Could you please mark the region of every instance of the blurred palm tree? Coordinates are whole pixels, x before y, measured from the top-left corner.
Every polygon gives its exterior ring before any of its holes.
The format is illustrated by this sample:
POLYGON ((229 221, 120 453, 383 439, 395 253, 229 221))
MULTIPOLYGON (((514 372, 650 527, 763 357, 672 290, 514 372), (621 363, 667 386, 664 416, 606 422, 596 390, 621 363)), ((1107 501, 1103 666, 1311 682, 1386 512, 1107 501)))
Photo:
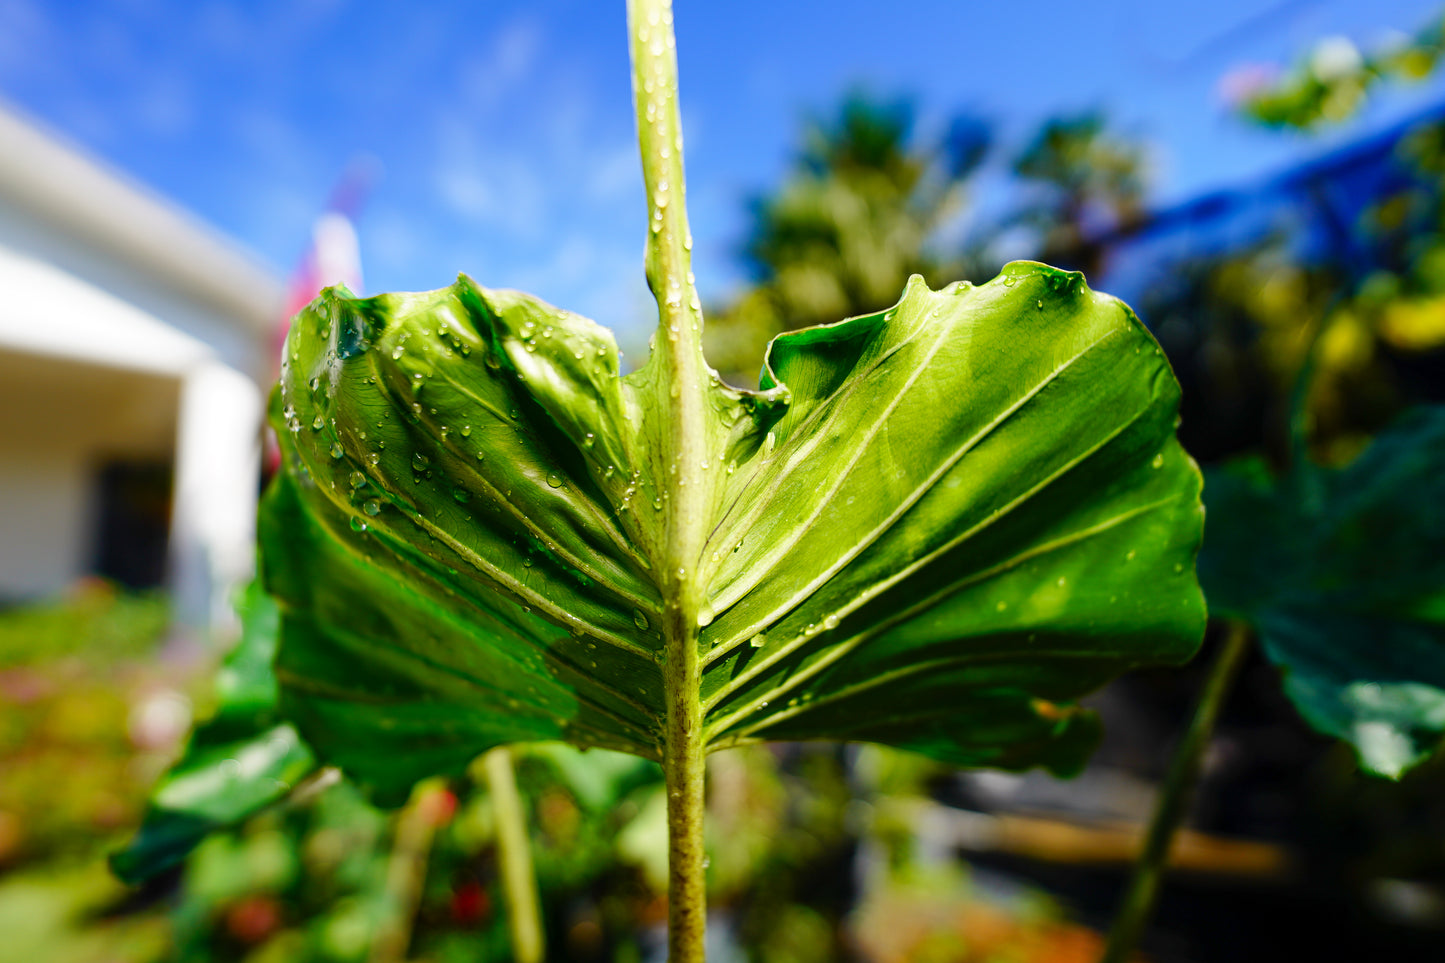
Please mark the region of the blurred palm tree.
POLYGON ((1013 222, 1029 231, 1037 259, 1096 278, 1102 271, 1110 236, 1136 226, 1144 217, 1148 170, 1143 145, 1111 132, 1105 117, 1100 111, 1047 119, 1013 163, 1013 170, 1028 198, 1013 222))
POLYGON ((963 209, 968 184, 991 143, 988 125, 968 115, 952 121, 943 137, 928 142, 916 133, 913 108, 905 101, 882 102, 855 95, 846 100, 834 119, 809 126, 803 145, 779 189, 750 202, 751 227, 743 250, 754 281, 748 292, 712 315, 707 340, 709 357, 732 381, 749 382, 761 359, 763 345, 777 333, 882 309, 897 300, 910 274, 921 274, 934 286, 966 276, 968 265, 963 257, 942 252, 936 236, 963 209))

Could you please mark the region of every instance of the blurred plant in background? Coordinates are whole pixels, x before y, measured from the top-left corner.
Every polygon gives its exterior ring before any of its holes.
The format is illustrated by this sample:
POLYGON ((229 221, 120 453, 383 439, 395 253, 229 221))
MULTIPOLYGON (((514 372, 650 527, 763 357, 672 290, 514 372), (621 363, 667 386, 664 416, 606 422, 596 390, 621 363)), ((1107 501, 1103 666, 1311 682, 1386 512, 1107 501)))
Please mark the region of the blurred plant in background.
POLYGON ((1106 262, 1108 234, 1127 229, 1141 220, 1148 172, 1144 146, 1111 132, 1106 117, 1096 111, 1047 119, 1016 155, 1001 158, 1010 171, 1009 195, 1018 198, 1012 206, 984 216, 972 197, 982 168, 1001 153, 988 121, 965 113, 952 119, 943 136, 930 141, 917 133, 914 108, 906 101, 884 101, 857 94, 847 97, 830 120, 812 123, 782 185, 750 201, 751 223, 741 253, 753 276, 752 285, 710 315, 706 339, 709 361, 736 383, 754 384, 764 345, 780 332, 877 311, 893 303, 911 275, 920 274, 934 288, 961 278, 985 282, 1010 258, 1026 256, 1095 276, 1106 262))
MULTIPOLYGON (((1349 460, 1371 436, 1408 405, 1438 399, 1445 334, 1445 123, 1437 107, 1404 127, 1346 150, 1335 165, 1308 165, 1279 186, 1293 197, 1272 231, 1247 243, 1174 265, 1175 277, 1150 289, 1139 306, 1159 333, 1185 385, 1185 443, 1203 460, 1262 445, 1277 465, 1283 460, 1289 397, 1308 360, 1311 365, 1306 414, 1314 454, 1332 464, 1349 460)), ((1352 118, 1383 83, 1418 81, 1436 71, 1445 48, 1445 20, 1436 19, 1410 38, 1403 36, 1366 55, 1344 38, 1326 38, 1288 74, 1270 81, 1262 76, 1237 93, 1243 116, 1267 127, 1308 132, 1352 118)))
POLYGON ((155 660, 169 621, 168 605, 157 595, 125 595, 100 582, 80 584, 70 597, 43 605, 0 612, 0 863, 0 960, 102 960, 126 953, 137 959, 158 957, 165 944, 166 925, 158 915, 122 916, 128 894, 105 869, 103 854, 134 830, 151 786, 168 765, 190 726, 193 669, 155 660), (91 921, 114 914, 101 931, 91 921))
POLYGON ((1143 144, 1110 130, 1107 117, 1099 111, 1047 119, 1011 164, 1024 198, 1022 209, 1004 223, 1021 225, 1031 233, 1031 257, 1068 269, 1082 271, 1089 277, 1098 278, 1106 268, 1109 236, 1131 230, 1143 221, 1145 193, 1148 185, 1147 155, 1143 144))
POLYGON ((780 187, 750 201, 751 224, 743 256, 755 282, 724 309, 710 313, 706 345, 710 362, 739 381, 753 381, 767 340, 784 331, 859 315, 894 303, 910 275, 920 273, 936 287, 969 273, 963 258, 936 245, 936 233, 961 212, 970 180, 986 154, 990 139, 989 127, 977 118, 958 117, 941 140, 927 143, 916 134, 913 109, 905 102, 885 102, 854 95, 843 102, 834 119, 809 125, 802 148, 780 187))
POLYGON ((1252 78, 1235 92, 1243 113, 1266 126, 1306 130, 1347 120, 1361 107, 1370 91, 1384 81, 1419 81, 1435 70, 1445 49, 1445 18, 1436 18, 1412 36, 1401 34, 1366 56, 1348 38, 1332 37, 1321 40, 1300 63, 1282 77, 1271 77, 1268 72, 1252 71, 1252 78))
POLYGON ((43 606, 0 614, 0 699, 8 708, 0 717, 0 867, 14 867, 88 852, 133 824, 151 784, 163 769, 190 724, 190 701, 180 688, 184 674, 159 672, 144 666, 163 636, 170 616, 161 597, 121 595, 100 582, 82 585, 70 598, 43 606), (55 793, 60 784, 73 791, 55 793))

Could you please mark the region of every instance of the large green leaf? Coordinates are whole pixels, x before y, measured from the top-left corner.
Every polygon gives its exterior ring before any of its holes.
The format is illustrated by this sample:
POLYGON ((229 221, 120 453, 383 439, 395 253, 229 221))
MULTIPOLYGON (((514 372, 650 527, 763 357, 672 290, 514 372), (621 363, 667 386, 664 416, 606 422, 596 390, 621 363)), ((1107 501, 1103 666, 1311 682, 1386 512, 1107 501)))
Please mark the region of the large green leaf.
POLYGON ((1342 470, 1329 470, 1307 463, 1277 481, 1257 459, 1243 460, 1209 476, 1209 535, 1200 562, 1200 576, 1214 613, 1246 621, 1255 627, 1268 657, 1283 670, 1286 692, 1307 721, 1318 730, 1350 741, 1366 769, 1394 779, 1437 749, 1445 732, 1445 407, 1416 410, 1379 436, 1366 451, 1342 470))
MULTIPOLYGON (((712 382, 705 461, 709 537, 695 564, 707 601, 699 618, 705 736, 712 747, 759 739, 854 739, 894 744, 964 765, 1077 767, 1092 745, 1097 723, 1071 701, 1132 666, 1187 660, 1200 638, 1205 613, 1192 568, 1201 533, 1198 471, 1174 438, 1179 389, 1155 341, 1121 302, 1089 291, 1080 275, 1019 262, 980 288, 962 282, 934 292, 916 277, 892 309, 776 339, 756 394, 712 382)), ((284 613, 278 669, 286 709, 321 753, 377 788, 398 793, 421 775, 457 769, 492 744, 556 739, 659 758, 664 701, 660 560, 677 465, 661 439, 656 361, 620 378, 615 343, 605 328, 520 293, 482 289, 465 277, 446 290, 358 299, 332 288, 296 318, 273 414, 288 465, 263 502, 261 532, 268 582, 284 613)))
POLYGON ((156 786, 139 832, 125 848, 111 856, 111 865, 119 877, 132 882, 151 876, 183 860, 211 831, 235 825, 284 798, 295 784, 319 768, 314 755, 290 724, 278 715, 278 690, 272 667, 278 641, 280 613, 257 581, 246 588, 238 603, 243 636, 221 665, 216 681, 217 708, 213 716, 195 729, 183 755, 156 786))

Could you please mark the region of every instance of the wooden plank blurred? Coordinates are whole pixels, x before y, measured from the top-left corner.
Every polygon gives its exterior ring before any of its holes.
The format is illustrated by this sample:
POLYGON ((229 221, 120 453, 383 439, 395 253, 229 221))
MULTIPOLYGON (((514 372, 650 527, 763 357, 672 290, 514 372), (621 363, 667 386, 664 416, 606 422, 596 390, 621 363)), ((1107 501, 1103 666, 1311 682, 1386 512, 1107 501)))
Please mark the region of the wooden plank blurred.
MULTIPOLYGON (((918 800, 888 800, 880 803, 891 817, 905 820, 935 843, 970 852, 999 852, 1047 862, 1087 865, 1125 865, 1135 860, 1146 831, 1144 823, 1110 822, 1083 822, 1075 817, 1049 814, 985 814, 918 800)), ((1169 861, 1172 869, 1203 874, 1275 880, 1289 875, 1293 862, 1287 849, 1275 843, 1208 834, 1186 829, 1176 836, 1169 861)))

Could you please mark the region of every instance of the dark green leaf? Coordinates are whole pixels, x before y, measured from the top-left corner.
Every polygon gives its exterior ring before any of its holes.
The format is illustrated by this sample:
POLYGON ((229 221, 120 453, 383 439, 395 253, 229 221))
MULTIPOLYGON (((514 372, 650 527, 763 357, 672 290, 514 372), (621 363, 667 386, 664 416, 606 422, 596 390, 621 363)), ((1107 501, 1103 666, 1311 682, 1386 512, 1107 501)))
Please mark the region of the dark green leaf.
MULTIPOLYGON (((712 383, 706 451, 710 535, 695 568, 709 600, 700 619, 706 737, 713 748, 756 739, 859 739, 894 744, 965 765, 1077 767, 1092 744, 1096 723, 1071 701, 1132 666, 1188 659, 1201 636, 1204 613, 1192 566, 1201 531, 1198 472, 1173 437, 1179 389, 1156 343, 1122 303, 1087 290, 1080 275, 1020 262, 982 288, 960 283, 934 293, 916 278, 890 310, 780 337, 772 344, 758 394, 712 383)), ((378 788, 400 794, 416 777, 459 769, 489 745, 556 739, 658 758, 664 709, 658 571, 675 465, 661 442, 654 362, 622 379, 612 335, 592 322, 516 292, 484 290, 465 278, 440 292, 357 299, 332 289, 296 319, 273 416, 289 466, 265 498, 261 530, 268 582, 284 612, 279 671, 286 709, 325 756, 378 788)))
POLYGON ((1350 741, 1366 769, 1394 779, 1437 749, 1445 732, 1445 407, 1416 410, 1383 434, 1349 466, 1335 471, 1308 464, 1276 481, 1257 460, 1245 460, 1211 475, 1207 486, 1210 528, 1199 570, 1213 612, 1253 624, 1270 659, 1283 669, 1286 693, 1315 729, 1350 741))
POLYGON ((280 720, 277 710, 278 694, 272 664, 277 645, 279 615, 275 604, 256 582, 247 587, 238 606, 242 624, 242 638, 223 663, 217 678, 217 710, 212 718, 196 728, 183 755, 157 785, 138 835, 111 859, 112 868, 123 880, 134 882, 151 876, 181 861, 210 831, 234 825, 283 798, 296 783, 318 768, 313 755, 290 724, 280 720))

